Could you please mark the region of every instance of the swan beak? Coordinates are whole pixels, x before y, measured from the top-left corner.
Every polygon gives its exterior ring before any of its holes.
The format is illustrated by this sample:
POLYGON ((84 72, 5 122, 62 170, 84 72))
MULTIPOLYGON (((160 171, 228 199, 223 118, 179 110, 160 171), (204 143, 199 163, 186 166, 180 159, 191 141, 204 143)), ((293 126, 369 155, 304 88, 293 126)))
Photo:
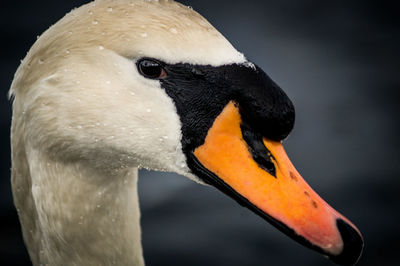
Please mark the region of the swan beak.
POLYGON ((203 144, 193 151, 193 159, 199 176, 202 176, 205 181, 221 190, 268 221, 280 230, 302 244, 328 256, 333 261, 342 265, 354 265, 358 260, 363 247, 362 237, 358 229, 347 219, 332 208, 320 197, 316 194, 295 169, 288 157, 281 142, 272 141, 261 137, 259 143, 255 143, 251 135, 251 129, 245 129, 238 108, 234 103, 230 102, 216 119, 209 131, 203 144))

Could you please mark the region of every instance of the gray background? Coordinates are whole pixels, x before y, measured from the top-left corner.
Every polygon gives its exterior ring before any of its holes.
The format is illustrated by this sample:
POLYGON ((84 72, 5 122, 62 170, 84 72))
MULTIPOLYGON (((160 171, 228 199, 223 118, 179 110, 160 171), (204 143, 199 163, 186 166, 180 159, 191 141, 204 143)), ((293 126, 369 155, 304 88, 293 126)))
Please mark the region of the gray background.
MULTIPOLYGON (((400 247, 398 222, 400 178, 398 124, 400 79, 399 72, 399 10, 394 1, 317 1, 309 0, 287 1, 235 1, 187 0, 182 2, 192 6, 204 16, 250 59, 259 65, 284 89, 295 104, 297 115, 295 129, 285 144, 288 153, 298 170, 318 193, 357 225, 365 237, 366 247, 359 265, 400 265, 397 253, 400 247)), ((321 256, 297 244, 273 228, 260 218, 238 205, 234 201, 212 188, 200 186, 176 175, 142 171, 140 179, 144 253, 148 265, 334 265, 321 256)), ((1 59, 0 64, 0 134, 2 142, 0 170, 0 265, 30 265, 23 245, 16 213, 12 204, 9 177, 10 160, 9 147, 10 104, 6 95, 19 61, 41 33, 71 9, 89 1, 19 1, 2 1, 0 12, 1 59)))

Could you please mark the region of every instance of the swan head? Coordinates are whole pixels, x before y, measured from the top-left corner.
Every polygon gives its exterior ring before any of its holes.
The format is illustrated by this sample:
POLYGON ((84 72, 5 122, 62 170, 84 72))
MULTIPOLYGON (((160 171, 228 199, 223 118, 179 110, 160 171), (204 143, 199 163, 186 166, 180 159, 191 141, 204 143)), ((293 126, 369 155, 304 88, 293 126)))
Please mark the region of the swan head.
POLYGON ((175 172, 202 183, 211 184, 252 210, 298 242, 326 255, 339 264, 350 265, 357 263, 363 245, 361 235, 353 224, 323 201, 305 182, 291 164, 284 151, 281 142, 288 136, 294 125, 294 106, 284 92, 257 66, 250 62, 239 52, 206 20, 192 9, 170 0, 148 1, 119 1, 99 0, 74 10, 43 34, 34 45, 16 73, 11 92, 15 96, 14 113, 24 114, 16 122, 26 127, 24 139, 31 146, 57 161, 67 163, 83 163, 95 171, 112 175, 136 167, 175 172))

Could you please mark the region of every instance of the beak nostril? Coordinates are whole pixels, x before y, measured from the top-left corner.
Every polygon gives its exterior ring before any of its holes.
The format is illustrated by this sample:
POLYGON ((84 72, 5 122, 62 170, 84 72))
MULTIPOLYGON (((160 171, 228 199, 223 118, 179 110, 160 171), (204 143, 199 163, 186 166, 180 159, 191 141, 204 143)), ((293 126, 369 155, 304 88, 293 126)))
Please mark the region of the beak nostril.
POLYGON ((337 226, 342 238, 343 244, 343 249, 341 253, 337 256, 331 258, 332 261, 338 264, 343 265, 355 265, 359 259, 361 255, 364 245, 362 237, 358 231, 352 226, 348 223, 341 219, 337 219, 337 226))
POLYGON ((274 163, 275 159, 271 153, 266 147, 263 141, 263 138, 261 134, 257 133, 250 128, 246 123, 242 123, 241 128, 242 132, 242 136, 244 140, 248 146, 249 151, 254 160, 259 166, 261 168, 265 170, 275 178, 277 178, 276 173, 276 167, 274 163))

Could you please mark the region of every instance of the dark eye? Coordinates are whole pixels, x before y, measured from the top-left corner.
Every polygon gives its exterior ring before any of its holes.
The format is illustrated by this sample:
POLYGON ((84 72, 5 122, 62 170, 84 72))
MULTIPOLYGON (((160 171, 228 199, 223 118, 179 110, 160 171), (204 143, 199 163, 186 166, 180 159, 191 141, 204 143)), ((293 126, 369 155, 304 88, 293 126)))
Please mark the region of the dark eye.
POLYGON ((147 59, 143 59, 137 62, 137 64, 139 72, 145 77, 151 79, 161 79, 166 77, 167 75, 165 70, 161 64, 161 63, 156 61, 156 60, 147 59))

